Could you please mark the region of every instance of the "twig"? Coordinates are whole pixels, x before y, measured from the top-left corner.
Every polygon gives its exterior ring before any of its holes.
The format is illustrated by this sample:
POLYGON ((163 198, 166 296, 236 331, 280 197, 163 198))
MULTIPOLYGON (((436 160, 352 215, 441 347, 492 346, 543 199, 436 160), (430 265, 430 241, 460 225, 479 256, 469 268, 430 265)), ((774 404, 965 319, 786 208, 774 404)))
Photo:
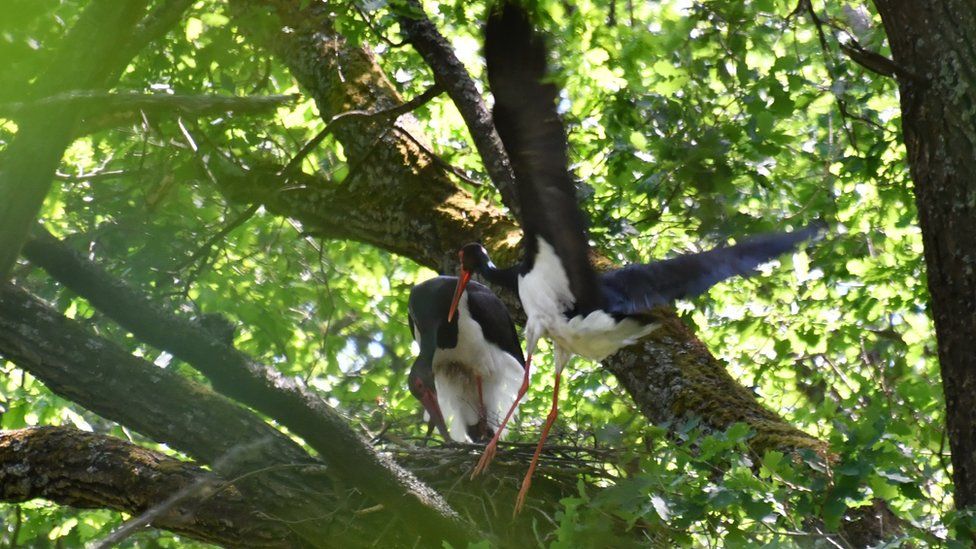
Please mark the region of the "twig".
POLYGON ((482 183, 473 179, 466 175, 463 171, 442 158, 415 137, 409 132, 400 128, 394 128, 409 139, 429 156, 432 162, 442 169, 446 170, 468 184, 477 187, 481 187, 482 183))
POLYGON ((129 176, 139 175, 146 172, 138 170, 103 170, 85 174, 79 174, 75 175, 59 172, 55 172, 55 179, 68 182, 93 181, 104 179, 111 179, 129 176))
POLYGON ((373 112, 358 110, 347 111, 333 116, 322 130, 305 144, 295 156, 279 171, 277 175, 289 174, 298 168, 304 160, 335 128, 341 122, 353 118, 374 119, 378 122, 393 120, 406 113, 414 110, 427 103, 443 91, 441 87, 435 84, 420 95, 406 102, 391 108, 373 112))
MULTIPOLYGON (((216 476, 202 476, 198 479, 162 502, 148 509, 140 515, 131 519, 109 535, 94 544, 94 549, 108 549, 118 544, 129 537, 137 531, 168 511, 181 502, 199 493, 212 485, 216 484, 218 480, 216 476)), ((230 449, 213 463, 213 469, 217 470, 231 462, 243 453, 248 452, 270 441, 272 437, 264 437, 246 444, 240 444, 230 449)))
POLYGON ((270 472, 293 468, 307 469, 312 468, 319 468, 327 471, 327 466, 315 463, 306 463, 294 463, 273 465, 252 470, 233 478, 222 482, 221 485, 201 499, 203 501, 210 499, 232 486, 238 485, 244 480, 254 476, 270 472))
POLYGON ((23 519, 22 510, 20 505, 15 505, 15 520, 11 534, 10 542, 9 547, 13 548, 17 547, 17 541, 22 525, 23 519))
POLYGON ((219 231, 213 235, 203 244, 187 259, 175 267, 171 269, 172 274, 178 272, 192 264, 205 255, 209 253, 212 246, 223 239, 232 232, 251 218, 260 208, 261 204, 257 203, 252 205, 248 208, 219 231))
POLYGON ((353 514, 357 517, 376 512, 383 510, 384 506, 381 504, 377 504, 370 507, 354 511, 353 514))
POLYGON ((378 29, 373 21, 363 9, 358 4, 355 0, 351 0, 349 3, 359 15, 375 36, 392 48, 400 48, 406 45, 407 41, 394 42, 390 39, 378 29))
POLYGON ((405 11, 397 18, 406 39, 418 52, 430 68, 437 83, 444 87, 463 118, 489 177, 499 191, 503 202, 517 217, 521 217, 514 176, 506 154, 492 122, 492 118, 477 87, 451 46, 426 15, 422 6, 418 0, 404 0, 405 11))
MULTIPOLYGON (((836 67, 834 65, 826 35, 826 33, 823 28, 824 22, 816 12, 812 4, 812 0, 799 0, 798 9, 802 7, 808 14, 815 26, 822 51, 824 55, 824 63, 832 82, 836 83, 838 79, 836 67)), ((858 149, 856 136, 852 128, 846 123, 848 119, 847 115, 846 100, 840 96, 840 93, 834 92, 835 98, 837 100, 843 123, 842 124, 844 131, 847 135, 852 147, 856 150, 858 149)))
POLYGON ((174 26, 179 22, 184 12, 193 4, 195 0, 167 0, 153 8, 150 12, 138 25, 127 45, 128 55, 134 55, 148 44, 162 37, 174 26))

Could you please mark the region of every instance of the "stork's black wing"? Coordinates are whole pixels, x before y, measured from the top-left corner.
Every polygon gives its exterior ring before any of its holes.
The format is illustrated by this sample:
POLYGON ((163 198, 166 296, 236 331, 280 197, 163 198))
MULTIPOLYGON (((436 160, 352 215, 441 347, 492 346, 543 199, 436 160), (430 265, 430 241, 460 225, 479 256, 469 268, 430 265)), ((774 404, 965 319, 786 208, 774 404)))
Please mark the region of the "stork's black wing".
POLYGON ((485 339, 514 357, 524 366, 525 362, 521 345, 513 322, 504 303, 487 287, 472 280, 468 287, 468 308, 472 317, 481 327, 485 339))
POLYGON ((751 274, 756 267, 794 248, 798 243, 816 236, 823 228, 823 224, 815 223, 802 230, 786 233, 771 233, 754 237, 732 246, 719 248, 700 253, 690 254, 648 264, 631 265, 605 274, 600 278, 608 311, 615 314, 630 315, 643 313, 655 306, 669 303, 676 299, 691 297, 703 293, 715 284, 733 276, 751 274))
POLYGON ((494 124, 511 161, 516 180, 521 209, 527 262, 532 260, 537 248, 536 236, 540 236, 553 246, 567 274, 576 303, 577 312, 585 314, 602 306, 597 277, 589 261, 589 248, 585 222, 577 203, 574 184, 568 170, 566 135, 556 109, 558 88, 546 81, 546 48, 542 37, 534 33, 526 11, 510 1, 506 1, 491 11, 486 27, 485 54, 489 84, 495 100, 493 111, 494 124))

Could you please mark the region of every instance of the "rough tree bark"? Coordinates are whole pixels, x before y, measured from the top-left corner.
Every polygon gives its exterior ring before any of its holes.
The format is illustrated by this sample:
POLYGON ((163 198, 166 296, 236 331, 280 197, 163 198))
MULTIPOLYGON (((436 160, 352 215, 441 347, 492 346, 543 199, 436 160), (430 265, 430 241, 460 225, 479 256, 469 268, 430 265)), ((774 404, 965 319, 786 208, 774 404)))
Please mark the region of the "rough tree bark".
MULTIPOLYGON (((874 0, 885 26, 899 76, 903 135, 912 177, 923 237, 931 308, 936 330, 943 387, 946 400, 948 437, 951 447, 956 506, 960 509, 976 505, 976 347, 973 339, 976 329, 976 125, 976 4, 970 0, 936 0, 920 3, 903 0, 874 0)), ((966 535, 974 538, 975 531, 968 528, 966 535)))
POLYGON ((168 530, 202 541, 226 546, 262 548, 292 547, 298 544, 297 536, 282 523, 258 513, 252 503, 232 484, 201 468, 115 438, 62 427, 41 427, 0 432, 0 501, 21 502, 41 497, 60 504, 81 508, 105 508, 138 515, 152 508, 162 508, 171 496, 185 492, 193 495, 155 515, 151 523, 155 527, 168 530))

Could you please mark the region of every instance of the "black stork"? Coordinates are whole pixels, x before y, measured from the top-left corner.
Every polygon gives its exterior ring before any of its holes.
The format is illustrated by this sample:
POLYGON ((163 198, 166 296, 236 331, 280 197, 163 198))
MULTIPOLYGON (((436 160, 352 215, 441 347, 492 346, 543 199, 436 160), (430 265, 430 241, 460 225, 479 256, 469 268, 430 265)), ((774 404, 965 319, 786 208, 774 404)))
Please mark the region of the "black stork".
POLYGON ((457 281, 456 277, 440 276, 418 284, 411 291, 409 299, 409 323, 420 350, 408 376, 410 392, 423 404, 432 424, 438 428, 444 438, 460 442, 484 442, 494 435, 502 436, 502 414, 517 407, 515 399, 522 383, 525 361, 515 327, 504 304, 489 288, 476 282, 470 283, 464 297, 457 305, 457 314, 449 321, 446 316, 457 281))
MULTIPOLYGON (((558 88, 546 80, 547 54, 543 38, 535 33, 524 10, 509 1, 491 12, 486 27, 485 54, 489 84, 494 98, 493 121, 513 167, 522 210, 523 258, 518 265, 500 270, 491 261, 483 246, 475 242, 460 249, 461 272, 448 318, 452 317, 474 272, 490 282, 516 291, 527 316, 525 376, 516 403, 523 397, 528 384, 531 359, 539 337, 548 336, 553 342, 555 377, 552 405, 516 503, 516 513, 521 509, 542 448, 558 412, 558 396, 561 371, 574 353, 597 362, 658 327, 646 315, 654 307, 703 293, 713 285, 732 276, 749 274, 757 267, 816 235, 822 227, 816 224, 797 231, 761 235, 730 246, 646 264, 637 264, 598 274, 590 263, 588 239, 583 215, 577 203, 574 183, 569 171, 566 135, 556 109, 558 88)), ((498 441, 492 438, 472 476, 482 473, 494 456, 498 441)))

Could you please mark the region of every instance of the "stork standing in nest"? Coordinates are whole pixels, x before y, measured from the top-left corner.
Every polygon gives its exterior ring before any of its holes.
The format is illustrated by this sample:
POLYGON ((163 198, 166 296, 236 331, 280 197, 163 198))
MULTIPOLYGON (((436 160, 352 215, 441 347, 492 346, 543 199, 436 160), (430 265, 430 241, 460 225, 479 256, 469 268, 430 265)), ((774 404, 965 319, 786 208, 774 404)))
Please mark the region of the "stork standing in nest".
MULTIPOLYGON (((524 379, 510 411, 500 424, 503 428, 528 387, 531 359, 539 339, 547 335, 553 342, 555 378, 551 408, 517 500, 516 514, 523 504, 543 445, 557 416, 561 372, 572 354, 598 361, 656 329, 648 313, 655 307, 702 293, 715 284, 732 276, 751 274, 756 267, 794 248, 797 244, 816 235, 821 228, 819 223, 797 231, 759 235, 735 245, 646 264, 636 264, 598 274, 590 263, 588 238, 583 214, 578 205, 569 167, 566 134, 556 109, 558 88, 547 80, 547 52, 543 38, 534 32, 525 10, 511 2, 505 2, 491 11, 486 27, 485 54, 489 84, 495 99, 492 119, 513 167, 521 212, 523 258, 519 264, 505 269, 496 268, 480 243, 467 244, 459 252, 461 270, 448 318, 452 318, 471 285, 471 275, 477 273, 488 281, 516 292, 527 316, 524 379)), ((498 430, 479 461, 473 476, 485 470, 496 452, 498 430)))

